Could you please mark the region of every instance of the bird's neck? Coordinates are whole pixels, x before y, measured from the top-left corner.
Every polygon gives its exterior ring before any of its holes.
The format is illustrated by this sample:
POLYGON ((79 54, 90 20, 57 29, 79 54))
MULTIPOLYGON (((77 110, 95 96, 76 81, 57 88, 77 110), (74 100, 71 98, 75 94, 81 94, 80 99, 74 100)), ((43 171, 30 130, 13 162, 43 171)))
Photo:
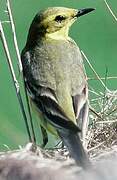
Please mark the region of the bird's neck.
POLYGON ((60 30, 53 33, 46 33, 45 36, 46 38, 50 38, 56 40, 68 40, 69 38, 69 34, 68 36, 69 30, 69 28, 65 27, 61 28, 60 30))
POLYGON ((51 33, 49 33, 45 31, 39 31, 39 29, 37 28, 30 28, 27 40, 26 46, 30 48, 31 46, 31 48, 35 47, 39 43, 44 40, 51 39, 56 40, 60 40, 71 41, 71 39, 68 34, 69 32, 69 27, 64 27, 62 28, 58 31, 51 33))

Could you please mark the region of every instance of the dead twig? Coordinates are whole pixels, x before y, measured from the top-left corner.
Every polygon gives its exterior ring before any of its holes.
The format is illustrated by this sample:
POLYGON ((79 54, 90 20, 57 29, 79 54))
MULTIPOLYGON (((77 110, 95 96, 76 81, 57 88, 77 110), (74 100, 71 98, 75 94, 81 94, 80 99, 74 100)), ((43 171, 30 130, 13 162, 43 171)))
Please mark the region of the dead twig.
POLYGON ((1 21, 0 22, 0 35, 1 39, 4 49, 6 57, 8 63, 12 78, 15 89, 19 104, 20 104, 21 112, 22 112, 25 123, 29 138, 29 141, 32 142, 30 131, 27 118, 25 111, 24 105, 22 99, 21 95, 20 90, 19 84, 16 78, 15 72, 13 67, 11 58, 7 43, 3 28, 1 21))
MULTIPOLYGON (((117 78, 116 76, 111 76, 113 77, 106 77, 107 80, 114 79, 116 80, 117 78)), ((98 80, 98 78, 94 78, 88 77, 88 80, 98 80)), ((100 77, 101 80, 105 80, 105 77, 100 77)))
POLYGON ((19 71, 22 72, 22 70, 23 70, 21 61, 20 54, 17 41, 16 34, 15 26, 13 18, 11 9, 10 5, 10 1, 8 0, 7 1, 7 11, 9 19, 10 22, 13 35, 13 39, 15 47, 18 60, 19 65, 18 63, 19 71))
POLYGON ((93 66, 92 65, 83 51, 81 51, 82 54, 89 66, 95 75, 96 77, 100 82, 104 88, 108 91, 110 91, 105 85, 103 81, 101 79, 97 72, 95 70, 93 66))
MULTIPOLYGON (((18 61, 19 72, 22 74, 23 69, 21 59, 18 45, 17 40, 15 26, 13 18, 12 13, 10 2, 10 0, 6 0, 7 7, 7 11, 6 11, 8 14, 9 19, 11 26, 11 28, 13 36, 14 48, 15 48, 18 61)), ((24 89, 26 98, 27 106, 29 117, 31 127, 32 135, 33 142, 36 143, 36 138, 35 134, 34 129, 32 118, 30 107, 28 98, 27 91, 25 85, 24 77, 22 76, 23 83, 24 85, 24 89)))
POLYGON ((104 0, 105 3, 109 11, 117 23, 117 17, 116 16, 110 7, 106 0, 104 0))

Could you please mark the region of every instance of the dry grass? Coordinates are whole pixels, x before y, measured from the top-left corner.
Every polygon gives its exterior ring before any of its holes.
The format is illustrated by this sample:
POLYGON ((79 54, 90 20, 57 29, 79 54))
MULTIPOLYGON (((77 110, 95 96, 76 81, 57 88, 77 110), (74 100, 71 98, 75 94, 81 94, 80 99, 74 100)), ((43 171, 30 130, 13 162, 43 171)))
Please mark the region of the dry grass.
POLYGON ((89 116, 90 116, 90 121, 91 123, 89 127, 89 130, 87 139, 89 139, 88 145, 88 149, 89 153, 93 156, 100 150, 105 150, 106 148, 110 148, 114 145, 117 144, 117 91, 109 91, 111 92, 99 93, 98 94, 96 98, 91 100, 91 106, 97 111, 98 108, 99 110, 97 114, 98 114, 98 116, 91 112, 89 116))

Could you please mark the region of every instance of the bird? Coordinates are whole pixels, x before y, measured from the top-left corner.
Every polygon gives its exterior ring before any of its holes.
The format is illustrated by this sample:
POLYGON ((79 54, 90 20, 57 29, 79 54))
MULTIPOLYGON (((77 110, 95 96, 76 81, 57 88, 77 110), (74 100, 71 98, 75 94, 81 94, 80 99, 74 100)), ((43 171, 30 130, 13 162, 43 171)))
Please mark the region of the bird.
MULTIPOLYGON (((83 62, 83 59, 79 48, 75 41, 69 36, 69 30, 72 24, 79 19, 79 17, 88 13, 94 10, 94 8, 75 9, 64 7, 49 7, 45 9, 38 12, 32 21, 29 30, 25 46, 22 51, 21 56, 22 63, 23 67, 23 72, 26 88, 31 102, 35 108, 38 114, 40 124, 46 135, 46 130, 50 131, 54 135, 61 138, 62 141, 67 148, 72 158, 75 160, 76 164, 80 166, 85 169, 91 165, 90 161, 86 152, 82 144, 79 134, 83 132, 83 128, 86 128, 86 124, 88 116, 88 89, 87 78, 83 62), (81 129, 78 125, 81 120, 81 129)), ((44 140, 47 141, 47 136, 44 140)))

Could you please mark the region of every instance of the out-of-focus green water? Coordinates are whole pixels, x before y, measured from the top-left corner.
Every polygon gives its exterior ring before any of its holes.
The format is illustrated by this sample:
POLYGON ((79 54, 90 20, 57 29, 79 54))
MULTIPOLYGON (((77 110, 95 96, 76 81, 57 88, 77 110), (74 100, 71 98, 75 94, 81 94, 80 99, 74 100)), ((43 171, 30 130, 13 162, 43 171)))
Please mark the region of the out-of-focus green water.
MULTIPOLYGON (((40 10, 50 6, 61 6, 73 8, 77 8, 92 7, 96 8, 95 12, 89 14, 80 18, 72 27, 70 31, 70 36, 77 42, 79 46, 84 52, 87 56, 97 72, 101 77, 105 77, 106 68, 108 72, 107 75, 110 76, 117 76, 117 23, 114 19, 110 14, 102 0, 58 0, 50 0, 46 1, 40 0, 12 0, 11 2, 14 19, 16 28, 18 43, 20 51, 21 51, 25 44, 28 31, 31 22, 36 13, 40 10)), ((16 96, 11 77, 6 60, 4 51, 3 50, 1 42, 0 43, 0 150, 5 150, 6 148, 5 143, 10 148, 16 148, 20 145, 24 145, 28 140, 24 122, 21 114, 18 102, 16 96)), ((3 24, 9 47, 11 53, 14 65, 17 75, 18 81, 21 78, 18 75, 16 54, 15 53, 13 44, 12 35, 10 27, 8 23, 3 24)), ((8 19, 6 11, 5 13, 6 7, 5 0, 0 0, 0 20, 4 21, 8 19)), ((103 91, 103 87, 101 86, 99 82, 93 80, 89 82, 90 86, 99 91, 103 91)), ((117 80, 108 80, 107 83, 108 88, 112 89, 117 89, 117 80)), ((109 3, 114 12, 117 14, 117 0, 110 0, 109 3)), ((94 77, 94 75, 86 62, 85 64, 88 77, 94 77)), ((39 143, 41 138, 40 131, 36 130, 39 143)), ((35 126, 38 130, 38 125, 35 120, 35 126)), ((52 139, 49 145, 53 144, 52 139)))

